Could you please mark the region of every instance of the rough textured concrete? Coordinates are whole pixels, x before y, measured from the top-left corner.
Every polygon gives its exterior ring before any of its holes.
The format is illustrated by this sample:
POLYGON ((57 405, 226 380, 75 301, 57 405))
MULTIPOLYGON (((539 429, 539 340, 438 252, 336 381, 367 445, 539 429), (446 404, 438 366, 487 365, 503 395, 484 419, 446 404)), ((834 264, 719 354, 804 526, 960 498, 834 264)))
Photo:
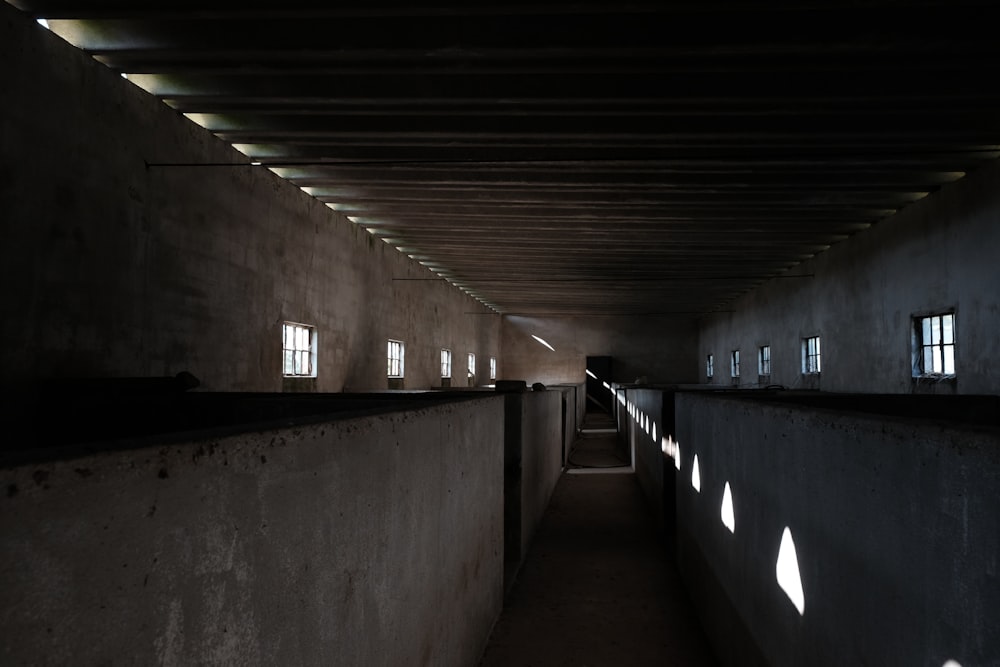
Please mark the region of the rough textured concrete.
MULTIPOLYGON (((665 544, 658 539, 654 521, 645 507, 632 474, 569 475, 562 476, 480 663, 481 667, 645 665, 683 665, 687 667, 716 664, 665 544)), ((606 457, 612 457, 613 437, 606 437, 606 457)))
POLYGON ((502 606, 502 398, 485 397, 378 416, 353 418, 26 466, 0 471, 4 493, 0 506, 0 661, 4 665, 449 665, 465 667, 476 662, 502 606))
POLYGON ((386 389, 386 338, 406 342, 406 389, 440 385, 440 348, 451 348, 456 376, 464 379, 466 353, 476 353, 480 382, 488 377, 488 356, 499 356, 499 316, 474 314, 488 310, 424 268, 269 170, 250 166, 246 158, 202 128, 4 3, 0 8, 0 86, 8 103, 0 109, 0 199, 3 211, 0 269, 2 300, 14 316, 0 321, 0 376, 7 382, 74 376, 170 376, 182 370, 193 373, 207 390, 281 391, 281 324, 284 319, 318 326, 318 377, 303 388, 318 391, 386 389), (146 163, 231 164, 235 166, 150 166, 146 163))
POLYGON ((733 312, 706 317, 700 329, 699 353, 700 377, 704 382, 706 354, 715 356, 715 382, 729 383, 729 352, 742 350, 742 385, 757 385, 757 347, 771 345, 772 382, 792 388, 819 388, 826 391, 904 393, 912 392, 911 350, 912 316, 955 309, 957 394, 1000 394, 1000 375, 996 371, 996 333, 1000 328, 1000 269, 996 249, 1000 244, 1000 164, 991 164, 909 206, 875 226, 788 271, 787 275, 764 285, 737 302, 733 312), (808 387, 801 370, 801 338, 821 335, 822 371, 818 386, 808 387))
POLYGON ((966 425, 683 392, 676 400, 677 431, 682 463, 677 486, 679 564, 714 644, 728 665, 942 665, 952 659, 963 665, 996 665, 1000 659, 1000 582, 997 557, 1000 550, 997 498, 1000 493, 1000 434, 995 427, 966 425), (784 527, 791 529, 804 595, 803 616, 776 583, 776 564, 784 527), (731 485, 736 532, 730 533, 720 519, 725 482, 731 485), (693 456, 699 456, 701 492, 691 486, 693 456))
POLYGON ((679 316, 565 317, 560 318, 504 316, 502 327, 502 345, 505 376, 543 384, 582 383, 586 381, 586 356, 613 356, 613 378, 601 378, 602 382, 634 382, 638 376, 646 376, 649 382, 697 382, 699 378, 697 360, 697 327, 692 317, 679 316), (545 339, 556 351, 550 350, 531 338, 533 334, 545 339))
POLYGON ((558 391, 531 392, 505 394, 506 407, 504 430, 504 469, 505 553, 508 564, 508 584, 521 561, 548 505, 549 499, 562 470, 562 393, 558 391))

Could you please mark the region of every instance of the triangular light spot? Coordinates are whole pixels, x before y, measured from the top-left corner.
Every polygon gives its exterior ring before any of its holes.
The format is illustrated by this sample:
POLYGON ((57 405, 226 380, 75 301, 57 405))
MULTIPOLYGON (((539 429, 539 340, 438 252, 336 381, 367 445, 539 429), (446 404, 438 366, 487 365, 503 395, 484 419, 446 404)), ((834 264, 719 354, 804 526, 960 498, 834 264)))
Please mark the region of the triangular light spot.
POLYGON ((779 549, 776 567, 777 582, 792 602, 800 614, 804 615, 804 592, 802 586, 795 546, 789 527, 785 526, 779 549))
POLYGON ((721 509, 721 519, 723 524, 728 528, 731 533, 735 533, 735 521, 732 494, 728 480, 725 485, 721 509))

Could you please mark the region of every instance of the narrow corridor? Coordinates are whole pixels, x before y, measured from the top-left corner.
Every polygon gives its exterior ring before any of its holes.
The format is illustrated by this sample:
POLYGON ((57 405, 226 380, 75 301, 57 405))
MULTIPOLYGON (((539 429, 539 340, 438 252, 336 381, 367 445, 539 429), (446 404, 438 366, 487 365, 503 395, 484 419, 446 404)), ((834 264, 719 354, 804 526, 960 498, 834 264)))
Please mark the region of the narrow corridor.
MULTIPOLYGON (((696 666, 717 664, 666 546, 642 497, 634 473, 610 472, 606 474, 570 474, 564 471, 488 643, 479 667, 625 666, 658 665, 696 666)), ((571 453, 570 461, 593 466, 592 472, 621 462, 613 433, 583 433, 571 453)))

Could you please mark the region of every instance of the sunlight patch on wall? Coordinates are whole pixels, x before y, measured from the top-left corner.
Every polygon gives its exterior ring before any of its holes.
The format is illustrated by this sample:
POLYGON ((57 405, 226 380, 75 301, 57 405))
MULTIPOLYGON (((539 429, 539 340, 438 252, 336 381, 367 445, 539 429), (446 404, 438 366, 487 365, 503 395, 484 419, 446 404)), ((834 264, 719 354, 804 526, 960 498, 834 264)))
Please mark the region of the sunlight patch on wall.
POLYGON ((731 533, 735 533, 735 522, 733 502, 731 488, 728 480, 725 484, 721 508, 721 521, 731 533))
POLYGON ((699 493, 701 489, 701 482, 699 461, 697 454, 694 455, 691 479, 691 486, 699 493))
POLYGON ((548 342, 536 335, 532 334, 531 336, 537 341, 549 349, 553 351, 555 351, 554 349, 548 342))
POLYGON ((802 587, 796 551, 790 528, 785 526, 782 536, 776 566, 776 577, 779 585, 793 603, 800 615, 804 615, 804 592, 802 587))

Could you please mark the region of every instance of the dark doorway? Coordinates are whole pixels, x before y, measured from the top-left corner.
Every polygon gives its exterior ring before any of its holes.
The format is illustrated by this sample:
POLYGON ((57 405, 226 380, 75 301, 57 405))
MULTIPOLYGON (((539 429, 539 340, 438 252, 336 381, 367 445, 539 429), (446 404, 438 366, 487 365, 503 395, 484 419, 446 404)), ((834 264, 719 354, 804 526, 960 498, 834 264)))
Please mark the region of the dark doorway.
POLYGON ((586 412, 602 411, 608 414, 613 414, 613 404, 612 393, 605 383, 610 386, 612 379, 612 356, 588 356, 586 360, 587 366, 587 380, 586 384, 587 404, 586 412))

